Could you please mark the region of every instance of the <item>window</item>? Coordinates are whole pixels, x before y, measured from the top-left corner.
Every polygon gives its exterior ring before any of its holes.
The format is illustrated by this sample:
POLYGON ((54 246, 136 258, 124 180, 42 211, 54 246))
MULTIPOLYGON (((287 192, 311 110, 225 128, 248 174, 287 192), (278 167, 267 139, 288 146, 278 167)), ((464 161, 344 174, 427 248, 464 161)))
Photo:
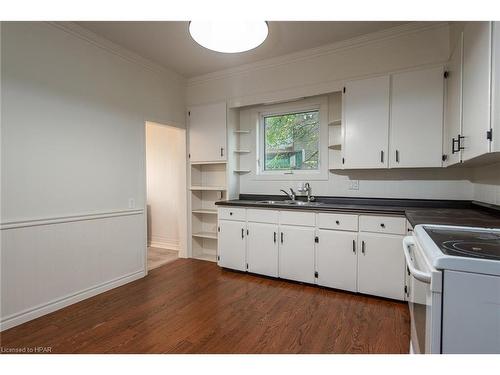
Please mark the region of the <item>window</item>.
POLYGON ((242 113, 240 126, 251 128, 255 123, 256 129, 256 161, 255 180, 281 181, 294 180, 299 181, 328 180, 328 101, 326 96, 317 96, 289 102, 256 107, 242 113))
POLYGON ((309 111, 280 114, 272 114, 263 116, 264 130, 264 171, 319 170, 320 148, 320 122, 319 109, 309 111))

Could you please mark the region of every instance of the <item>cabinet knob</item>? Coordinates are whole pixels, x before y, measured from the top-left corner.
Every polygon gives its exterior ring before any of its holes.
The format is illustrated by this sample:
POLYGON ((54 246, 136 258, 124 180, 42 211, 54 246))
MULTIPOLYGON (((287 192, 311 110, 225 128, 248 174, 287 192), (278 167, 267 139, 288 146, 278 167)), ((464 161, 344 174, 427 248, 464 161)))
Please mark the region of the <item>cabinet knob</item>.
POLYGON ((339 220, 336 220, 336 224, 339 225, 340 224, 339 220))
POLYGON ((230 212, 230 216, 234 215, 233 214, 233 212, 230 212))
POLYGON ((379 225, 383 228, 385 228, 385 224, 383 223, 382 223, 379 225))

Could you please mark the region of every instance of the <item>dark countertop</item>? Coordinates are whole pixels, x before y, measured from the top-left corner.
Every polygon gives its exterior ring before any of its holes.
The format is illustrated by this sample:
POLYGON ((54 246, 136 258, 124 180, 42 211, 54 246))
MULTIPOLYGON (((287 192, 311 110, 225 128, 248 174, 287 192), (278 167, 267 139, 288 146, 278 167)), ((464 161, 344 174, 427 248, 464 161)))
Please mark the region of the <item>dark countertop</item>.
POLYGON ((460 200, 431 200, 409 199, 361 198, 331 197, 316 197, 318 202, 324 203, 319 206, 286 206, 282 204, 275 204, 259 203, 259 201, 271 200, 278 201, 283 200, 284 196, 264 195, 240 195, 240 199, 217 202, 216 205, 262 208, 274 208, 284 210, 307 210, 327 212, 335 211, 339 212, 372 213, 405 215, 412 226, 420 224, 433 224, 486 227, 493 228, 500 228, 500 206, 488 205, 477 202, 460 200))

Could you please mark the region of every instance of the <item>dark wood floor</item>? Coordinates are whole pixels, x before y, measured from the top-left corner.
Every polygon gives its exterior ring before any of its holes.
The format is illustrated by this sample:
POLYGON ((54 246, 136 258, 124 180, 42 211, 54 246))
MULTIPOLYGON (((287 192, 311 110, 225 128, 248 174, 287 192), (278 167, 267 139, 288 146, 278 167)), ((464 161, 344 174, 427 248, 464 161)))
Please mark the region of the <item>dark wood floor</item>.
POLYGON ((224 270, 213 263, 189 259, 180 259, 152 271, 147 277, 3 332, 0 337, 2 347, 51 347, 54 353, 409 353, 409 314, 406 304, 380 299, 224 270))

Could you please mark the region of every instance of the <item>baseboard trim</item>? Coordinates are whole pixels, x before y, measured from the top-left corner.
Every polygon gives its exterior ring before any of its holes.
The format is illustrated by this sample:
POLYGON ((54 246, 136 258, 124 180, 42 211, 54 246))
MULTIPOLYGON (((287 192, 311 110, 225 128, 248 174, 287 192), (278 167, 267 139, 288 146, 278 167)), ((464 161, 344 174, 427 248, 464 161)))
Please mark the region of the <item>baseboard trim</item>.
POLYGON ((145 270, 140 270, 98 285, 61 298, 12 315, 1 319, 0 322, 0 332, 37 318, 68 306, 96 295, 123 285, 143 277, 147 275, 145 270))
POLYGON ((176 251, 180 251, 180 242, 179 240, 175 240, 169 239, 165 237, 159 236, 151 236, 151 237, 148 241, 148 246, 153 247, 164 249, 172 250, 176 251))

